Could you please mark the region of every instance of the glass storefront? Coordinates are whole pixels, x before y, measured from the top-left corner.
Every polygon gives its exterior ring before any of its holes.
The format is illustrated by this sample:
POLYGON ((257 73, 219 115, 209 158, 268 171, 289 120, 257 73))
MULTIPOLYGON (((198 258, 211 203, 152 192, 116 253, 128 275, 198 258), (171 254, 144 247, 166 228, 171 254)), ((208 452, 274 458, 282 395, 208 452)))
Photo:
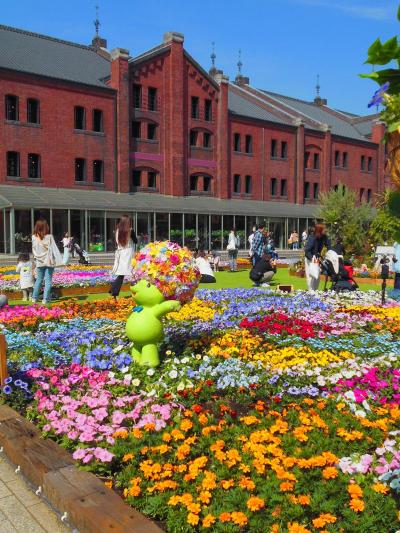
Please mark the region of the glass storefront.
POLYGON ((169 213, 156 213, 155 239, 158 241, 162 241, 169 240, 169 213))
POLYGON ((88 211, 89 219, 89 252, 103 252, 105 249, 105 220, 104 211, 88 211))
POLYGON ((127 213, 96 210, 28 209, 4 209, 0 211, 0 253, 17 253, 31 250, 31 235, 35 221, 42 217, 47 220, 57 243, 60 247, 63 234, 68 231, 78 242, 81 246, 91 252, 113 252, 115 248, 115 228, 121 216, 126 213, 132 217, 132 227, 136 230, 139 248, 154 240, 171 240, 192 249, 203 249, 226 250, 230 230, 235 227, 240 238, 240 249, 248 250, 248 238, 254 227, 263 222, 267 230, 272 232, 276 248, 286 248, 288 237, 294 229, 301 235, 304 229, 308 230, 314 223, 314 219, 281 217, 271 218, 259 216, 209 214, 147 212, 127 213))
POLYGON ((69 232, 68 210, 56 210, 52 209, 52 215, 51 219, 52 223, 51 231, 53 235, 56 242, 60 249, 62 249, 62 244, 61 242, 66 232, 69 232))
POLYGON ((198 214, 198 248, 201 250, 206 250, 206 251, 210 248, 209 235, 209 215, 198 214))
POLYGON ((198 248, 197 227, 197 216, 194 214, 184 214, 184 242, 185 246, 192 250, 198 248))
POLYGON ((30 252, 31 248, 32 223, 31 216, 31 209, 17 209, 14 211, 15 223, 15 252, 19 253, 23 252, 24 253, 30 252))
POLYGON ((221 250, 223 245, 222 242, 222 215, 210 215, 211 223, 211 249, 216 250, 221 250))
POLYGON ((170 213, 170 240, 180 245, 184 244, 183 243, 183 215, 179 213, 170 213))

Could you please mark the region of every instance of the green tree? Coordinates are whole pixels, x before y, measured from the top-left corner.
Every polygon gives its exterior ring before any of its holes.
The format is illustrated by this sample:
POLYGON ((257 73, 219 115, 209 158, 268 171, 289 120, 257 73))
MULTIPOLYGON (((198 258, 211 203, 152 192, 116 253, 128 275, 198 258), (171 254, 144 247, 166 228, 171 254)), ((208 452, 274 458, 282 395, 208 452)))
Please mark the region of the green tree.
POLYGON ((387 190, 379 199, 378 197, 376 215, 372 221, 369 233, 371 244, 375 245, 385 243, 391 244, 400 238, 400 218, 392 214, 389 208, 389 204, 391 203, 393 191, 387 190))
POLYGON ((370 205, 365 202, 358 204, 355 192, 347 188, 343 184, 339 184, 337 189, 332 189, 327 192, 320 195, 320 206, 317 214, 317 218, 322 219, 327 226, 328 234, 333 241, 341 238, 347 255, 351 254, 358 255, 363 255, 370 252, 367 239, 370 226, 375 215, 374 210, 370 205))

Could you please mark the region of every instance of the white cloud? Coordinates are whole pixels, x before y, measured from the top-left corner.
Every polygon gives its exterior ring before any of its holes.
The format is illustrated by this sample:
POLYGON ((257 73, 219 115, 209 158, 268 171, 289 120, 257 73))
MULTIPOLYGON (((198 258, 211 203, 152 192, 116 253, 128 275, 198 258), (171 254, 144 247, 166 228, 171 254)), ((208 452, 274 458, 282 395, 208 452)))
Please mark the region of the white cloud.
POLYGON ((393 4, 382 7, 366 5, 355 2, 340 3, 340 1, 320 0, 294 0, 298 3, 305 5, 326 8, 342 12, 353 16, 377 20, 383 20, 394 19, 396 12, 396 8, 393 4))

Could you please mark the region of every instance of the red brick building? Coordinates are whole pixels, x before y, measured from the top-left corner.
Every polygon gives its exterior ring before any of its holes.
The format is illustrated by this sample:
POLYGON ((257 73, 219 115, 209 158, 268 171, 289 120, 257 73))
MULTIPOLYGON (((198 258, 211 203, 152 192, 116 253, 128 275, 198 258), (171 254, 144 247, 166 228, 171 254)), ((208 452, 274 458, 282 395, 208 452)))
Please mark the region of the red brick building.
POLYGON ((0 120, 0 253, 17 251, 25 246, 36 218, 46 216, 56 237, 69 230, 92 250, 112 249, 115 222, 122 212, 131 212, 138 234, 151 239, 169 238, 190 246, 223 247, 227 232, 235 225, 241 234, 243 248, 247 243, 246 237, 255 221, 264 220, 275 234, 277 245, 284 246, 292 229, 304 230, 313 218, 319 193, 341 183, 356 190, 360 200, 369 201, 385 187, 383 134, 384 126, 375 115, 363 117, 330 108, 320 96, 309 102, 254 88, 240 72, 233 83, 213 66, 208 73, 184 49, 184 35, 172 32, 165 34, 163 43, 137 57, 131 57, 125 49, 106 50, 106 41, 97 36, 89 47, 0 25, 0 120))

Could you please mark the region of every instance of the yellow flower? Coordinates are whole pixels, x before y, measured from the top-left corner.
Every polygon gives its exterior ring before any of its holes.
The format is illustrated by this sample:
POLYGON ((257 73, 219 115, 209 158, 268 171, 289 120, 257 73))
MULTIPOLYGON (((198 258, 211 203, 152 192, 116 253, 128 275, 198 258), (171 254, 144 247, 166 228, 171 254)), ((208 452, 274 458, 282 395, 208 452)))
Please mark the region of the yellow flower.
POLYGON ((381 494, 385 494, 389 492, 389 488, 387 486, 382 483, 377 483, 372 486, 372 489, 376 492, 381 494))
POLYGON ((233 487, 234 485, 234 480, 232 479, 228 479, 230 480, 222 480, 221 483, 221 487, 225 490, 227 490, 233 487))
POLYGON ((225 512, 224 512, 220 514, 219 519, 222 523, 231 521, 231 513, 225 512))
POLYGON ((347 489, 352 499, 353 498, 358 499, 362 497, 363 493, 363 492, 360 486, 359 485, 354 483, 355 484, 350 484, 347 489))

